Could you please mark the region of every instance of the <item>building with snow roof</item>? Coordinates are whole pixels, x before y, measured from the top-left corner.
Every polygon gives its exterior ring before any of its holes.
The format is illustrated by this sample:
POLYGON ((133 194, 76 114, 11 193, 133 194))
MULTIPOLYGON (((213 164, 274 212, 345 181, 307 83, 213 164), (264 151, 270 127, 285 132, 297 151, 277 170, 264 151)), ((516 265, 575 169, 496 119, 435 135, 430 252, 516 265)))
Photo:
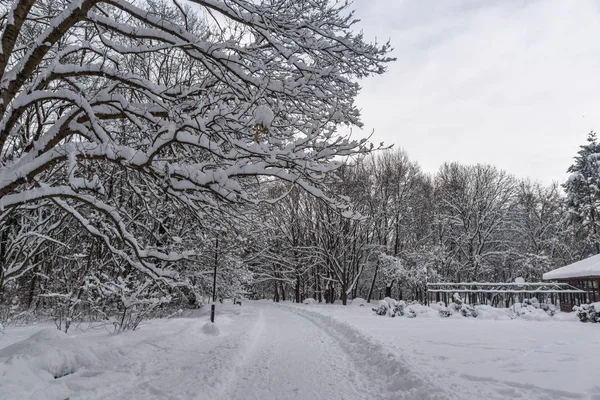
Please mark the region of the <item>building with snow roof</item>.
POLYGON ((566 293, 560 296, 560 306, 562 311, 571 311, 573 306, 579 304, 584 301, 593 302, 600 301, 600 254, 599 254, 543 274, 543 280, 548 281, 563 282, 587 292, 586 299, 566 293))

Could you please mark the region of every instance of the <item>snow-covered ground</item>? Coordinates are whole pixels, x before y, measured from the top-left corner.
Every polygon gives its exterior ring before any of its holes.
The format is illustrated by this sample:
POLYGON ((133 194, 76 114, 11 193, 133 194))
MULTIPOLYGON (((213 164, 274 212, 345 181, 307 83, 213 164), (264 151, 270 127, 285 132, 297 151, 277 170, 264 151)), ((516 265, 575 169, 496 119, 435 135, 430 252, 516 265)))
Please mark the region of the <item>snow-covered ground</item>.
POLYGON ((600 399, 598 360, 600 353, 600 325, 575 322, 423 318, 394 318, 375 316, 369 307, 277 304, 262 302, 244 302, 243 306, 219 305, 217 312, 218 335, 206 328, 207 316, 148 321, 137 331, 112 336, 99 329, 63 334, 50 325, 17 328, 9 327, 0 336, 0 399, 201 399, 499 399, 512 398, 535 399, 600 399))
POLYGON ((441 318, 421 316, 414 318, 375 316, 368 307, 352 307, 313 305, 305 308, 309 313, 316 313, 332 321, 350 326, 372 340, 380 343, 395 357, 404 359, 413 371, 427 376, 438 386, 460 399, 572 399, 600 399, 600 370, 598 366, 600 355, 600 324, 584 324, 562 315, 554 320, 540 321, 512 320, 491 320, 475 318, 441 318))

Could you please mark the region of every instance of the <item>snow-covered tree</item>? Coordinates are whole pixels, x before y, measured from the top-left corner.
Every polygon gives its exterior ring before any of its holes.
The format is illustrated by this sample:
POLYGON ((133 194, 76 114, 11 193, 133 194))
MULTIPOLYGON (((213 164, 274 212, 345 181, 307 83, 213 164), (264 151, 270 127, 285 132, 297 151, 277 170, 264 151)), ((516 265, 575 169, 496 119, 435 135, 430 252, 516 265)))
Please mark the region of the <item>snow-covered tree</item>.
MULTIPOLYGON (((359 89, 355 79, 384 72, 390 46, 365 43, 361 34, 352 33, 355 21, 347 2, 307 1, 194 0, 186 3, 136 2, 124 0, 16 0, 0 3, 0 207, 2 224, 28 206, 39 205, 59 211, 105 247, 119 262, 158 281, 179 280, 178 263, 194 256, 194 232, 189 223, 208 230, 240 212, 239 203, 253 204, 270 199, 256 185, 267 178, 288 181, 337 208, 344 202, 325 189, 325 176, 340 166, 340 158, 368 152, 367 141, 353 141, 336 133, 340 124, 361 125, 354 101, 359 89)), ((5 264, 0 265, 0 282, 7 272, 5 264)))
POLYGON ((584 244, 580 257, 584 258, 591 255, 600 253, 600 152, 600 146, 596 133, 592 131, 588 135, 587 144, 581 146, 572 164, 567 171, 571 174, 563 187, 567 195, 566 201, 567 209, 567 218, 572 227, 579 242, 584 244))
POLYGON ((572 261, 571 247, 575 247, 570 242, 568 233, 565 228, 562 216, 564 211, 563 199, 558 184, 553 184, 546 186, 526 180, 519 182, 516 199, 516 216, 514 222, 512 235, 518 238, 515 242, 514 251, 514 271, 508 275, 507 279, 522 277, 529 281, 540 280, 543 273, 567 264, 572 261))
POLYGON ((436 177, 436 219, 438 234, 441 243, 449 252, 452 261, 447 264, 454 270, 443 274, 453 276, 452 280, 478 281, 484 276, 494 274, 494 270, 501 269, 505 258, 510 255, 511 250, 514 246, 514 237, 510 234, 514 219, 515 179, 507 173, 489 165, 464 166, 456 163, 447 163, 442 166, 436 177))

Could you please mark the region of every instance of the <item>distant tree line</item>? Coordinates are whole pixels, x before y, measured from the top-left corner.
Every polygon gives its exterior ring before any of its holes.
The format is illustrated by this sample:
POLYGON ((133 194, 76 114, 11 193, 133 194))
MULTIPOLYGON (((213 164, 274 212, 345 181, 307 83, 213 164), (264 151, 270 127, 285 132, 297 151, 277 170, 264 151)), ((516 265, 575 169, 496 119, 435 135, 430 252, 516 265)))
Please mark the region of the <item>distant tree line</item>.
MULTIPOLYGON (((264 207, 259 216, 264 233, 249 239, 252 246, 248 260, 254 275, 254 285, 260 297, 270 297, 276 300, 292 299, 299 302, 310 296, 318 301, 346 303, 349 298, 362 297, 368 300, 390 296, 398 298, 423 300, 427 282, 509 282, 520 276, 528 281, 539 281, 545 272, 600 252, 600 146, 593 131, 569 168, 570 178, 562 185, 555 183, 547 185, 515 177, 491 165, 464 165, 455 162, 443 164, 435 174, 427 174, 401 150, 388 150, 353 161, 340 170, 331 184, 339 193, 349 198, 357 214, 352 216, 337 212, 295 188, 285 199, 273 206, 264 207)), ((288 186, 273 183, 271 190, 284 192, 288 186)))

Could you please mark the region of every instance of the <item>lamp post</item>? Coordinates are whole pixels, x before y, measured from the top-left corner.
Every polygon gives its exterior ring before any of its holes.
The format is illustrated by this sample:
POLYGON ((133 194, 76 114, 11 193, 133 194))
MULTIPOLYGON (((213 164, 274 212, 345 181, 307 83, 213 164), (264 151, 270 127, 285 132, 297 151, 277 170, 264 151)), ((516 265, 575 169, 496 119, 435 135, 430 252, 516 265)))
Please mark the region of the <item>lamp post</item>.
POLYGON ((218 259, 219 237, 218 233, 217 232, 215 243, 214 265, 213 284, 212 295, 211 314, 210 319, 213 324, 214 322, 215 317, 216 297, 216 281, 217 273, 218 259))

